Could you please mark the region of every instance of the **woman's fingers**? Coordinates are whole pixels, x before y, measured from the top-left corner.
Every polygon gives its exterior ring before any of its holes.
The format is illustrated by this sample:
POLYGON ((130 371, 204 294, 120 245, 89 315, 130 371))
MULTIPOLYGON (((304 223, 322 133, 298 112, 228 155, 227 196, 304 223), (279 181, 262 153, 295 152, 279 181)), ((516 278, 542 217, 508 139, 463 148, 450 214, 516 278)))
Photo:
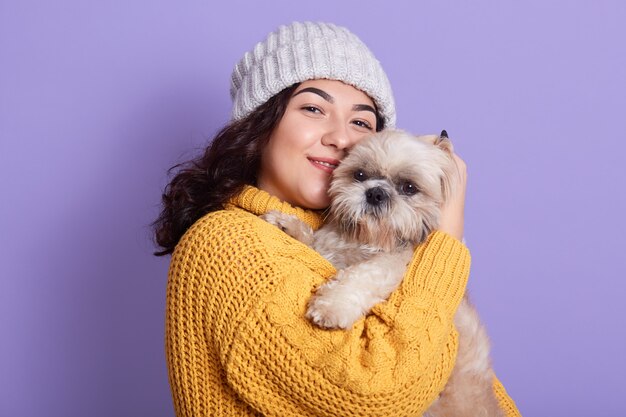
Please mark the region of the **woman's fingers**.
POLYGON ((460 240, 463 238, 464 220, 464 209, 467 180, 467 167, 464 161, 456 153, 451 153, 456 166, 456 185, 453 189, 453 193, 442 207, 440 222, 438 229, 455 237, 460 240))

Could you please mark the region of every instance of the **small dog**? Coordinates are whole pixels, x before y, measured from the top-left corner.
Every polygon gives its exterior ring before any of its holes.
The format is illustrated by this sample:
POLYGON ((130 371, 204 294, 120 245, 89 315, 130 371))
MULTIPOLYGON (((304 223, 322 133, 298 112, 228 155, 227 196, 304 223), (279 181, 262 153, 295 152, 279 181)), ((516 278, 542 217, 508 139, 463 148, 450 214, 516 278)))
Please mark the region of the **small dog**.
MULTIPOLYGON (((451 194, 455 186, 456 167, 451 156, 452 145, 445 131, 438 135, 414 136, 400 130, 385 130, 364 139, 352 148, 348 155, 334 171, 329 192, 331 200, 326 224, 316 232, 295 217, 273 211, 261 216, 267 221, 279 227, 293 237, 312 247, 331 262, 337 270, 337 275, 318 289, 308 304, 307 318, 320 327, 348 329, 378 303, 385 301, 400 284, 416 245, 421 244, 438 225, 441 206, 451 194)), ((489 357, 489 340, 476 312, 465 295, 453 320, 459 334, 459 346, 455 366, 444 390, 423 416, 427 417, 455 417, 504 416, 493 393, 492 384, 494 376, 489 357)))

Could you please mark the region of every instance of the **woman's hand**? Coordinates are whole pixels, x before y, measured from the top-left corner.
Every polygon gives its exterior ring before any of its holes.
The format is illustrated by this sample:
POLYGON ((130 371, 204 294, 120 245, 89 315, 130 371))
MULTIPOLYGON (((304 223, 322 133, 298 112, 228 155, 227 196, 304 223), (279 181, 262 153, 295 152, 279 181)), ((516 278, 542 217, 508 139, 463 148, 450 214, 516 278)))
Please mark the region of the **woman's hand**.
POLYGON ((457 167, 457 172, 456 185, 450 198, 442 207, 440 222, 438 229, 457 238, 462 241, 464 229, 464 209, 467 180, 467 168, 465 162, 456 154, 452 152, 452 156, 457 167))

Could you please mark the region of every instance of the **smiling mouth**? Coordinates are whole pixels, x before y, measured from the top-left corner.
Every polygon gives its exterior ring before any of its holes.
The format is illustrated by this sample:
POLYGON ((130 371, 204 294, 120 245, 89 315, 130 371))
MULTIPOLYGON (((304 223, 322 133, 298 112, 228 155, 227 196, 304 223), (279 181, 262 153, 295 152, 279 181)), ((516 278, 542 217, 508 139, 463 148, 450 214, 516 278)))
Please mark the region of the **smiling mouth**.
POLYGON ((333 170, 338 167, 339 162, 337 161, 320 160, 318 159, 308 158, 311 163, 315 166, 327 172, 332 173, 333 170))
POLYGON ((333 169, 337 167, 337 165, 322 161, 311 160, 313 162, 320 165, 328 167, 333 169))

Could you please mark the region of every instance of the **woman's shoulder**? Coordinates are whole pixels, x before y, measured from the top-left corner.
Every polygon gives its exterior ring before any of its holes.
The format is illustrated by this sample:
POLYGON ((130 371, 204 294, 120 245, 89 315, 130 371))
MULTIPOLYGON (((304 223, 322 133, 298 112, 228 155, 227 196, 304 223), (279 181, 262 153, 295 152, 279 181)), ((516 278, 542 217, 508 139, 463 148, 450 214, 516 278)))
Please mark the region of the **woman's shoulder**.
POLYGON ((209 213, 197 220, 185 233, 176 246, 170 262, 170 275, 176 272, 178 279, 202 279, 209 275, 224 276, 225 272, 234 265, 241 266, 245 264, 264 262, 271 258, 272 249, 268 250, 267 245, 262 243, 263 229, 262 223, 268 224, 253 214, 239 210, 226 209, 209 213))
POLYGON ((177 245, 174 253, 183 252, 197 256, 222 256, 227 253, 237 256, 254 253, 254 257, 258 259, 263 257, 284 256, 294 257, 311 256, 314 252, 304 244, 293 239, 276 226, 265 221, 254 213, 233 205, 228 205, 225 209, 212 212, 205 215, 196 221, 183 236, 177 245))
POLYGON ((269 226, 271 226, 257 216, 244 210, 233 208, 224 209, 212 212, 206 214, 195 222, 185 233, 182 237, 177 247, 183 245, 189 245, 206 247, 210 247, 223 242, 235 241, 239 242, 253 240, 265 234, 275 232, 269 226))
POLYGON ((192 258, 205 264, 234 262, 238 264, 247 264, 254 265, 271 263, 283 266, 296 263, 307 268, 328 274, 334 270, 329 263, 311 248, 289 236, 277 227, 267 222, 251 212, 235 206, 230 206, 225 209, 208 213, 193 224, 189 230, 185 233, 176 247, 173 256, 173 262, 183 262, 192 258))

